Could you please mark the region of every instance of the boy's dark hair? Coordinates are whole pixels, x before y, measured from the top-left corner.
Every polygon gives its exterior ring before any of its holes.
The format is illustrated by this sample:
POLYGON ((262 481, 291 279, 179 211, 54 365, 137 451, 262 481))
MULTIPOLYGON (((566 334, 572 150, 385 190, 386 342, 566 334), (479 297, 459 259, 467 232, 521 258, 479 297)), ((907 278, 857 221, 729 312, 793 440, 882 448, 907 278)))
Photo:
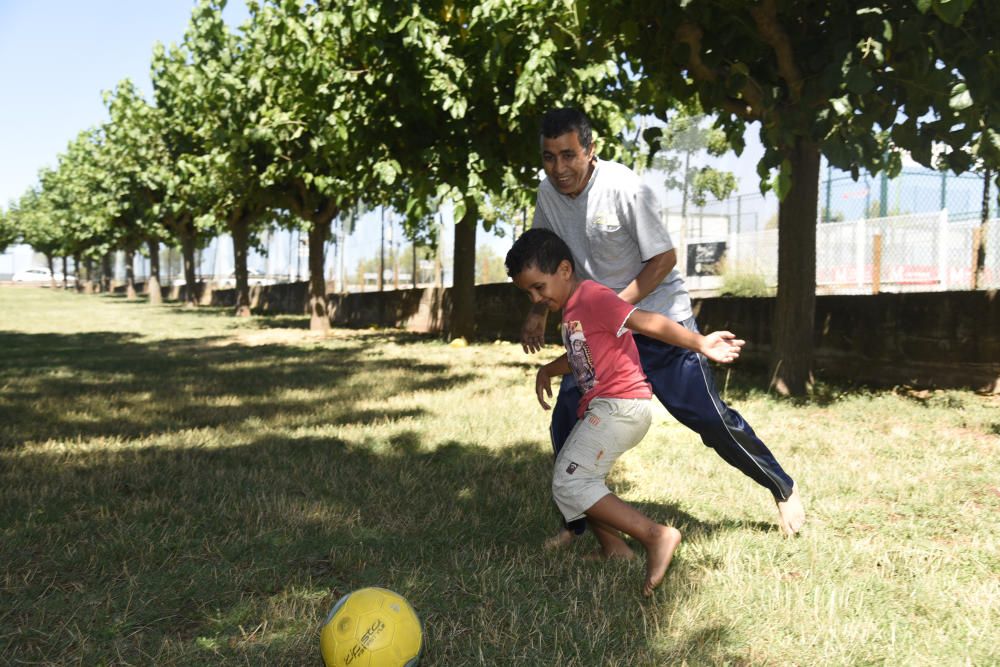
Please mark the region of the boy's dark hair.
POLYGON ((570 132, 576 132, 581 146, 585 151, 589 151, 592 141, 592 128, 589 118, 582 112, 574 108, 551 109, 543 115, 541 123, 541 137, 551 139, 556 138, 570 132))
POLYGON ((567 260, 575 272, 575 264, 570 250, 566 243, 555 233, 547 229, 538 228, 528 230, 519 237, 508 252, 505 259, 505 265, 509 276, 513 278, 532 265, 542 272, 548 274, 554 274, 563 260, 567 260))

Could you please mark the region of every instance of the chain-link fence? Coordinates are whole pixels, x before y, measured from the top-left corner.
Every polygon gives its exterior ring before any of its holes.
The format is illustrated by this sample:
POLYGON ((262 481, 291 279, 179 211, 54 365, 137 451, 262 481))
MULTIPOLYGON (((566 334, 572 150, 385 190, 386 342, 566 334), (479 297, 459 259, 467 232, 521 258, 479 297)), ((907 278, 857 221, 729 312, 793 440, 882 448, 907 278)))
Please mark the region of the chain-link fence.
MULTIPOLYGON (((896 179, 866 176, 857 181, 847 177, 828 178, 821 182, 816 244, 817 292, 845 294, 887 291, 934 291, 1000 287, 1000 222, 993 217, 982 223, 984 195, 987 209, 995 208, 996 189, 991 184, 985 194, 983 176, 956 176, 928 171, 906 170, 896 179)), ((764 294, 777 285, 778 234, 777 229, 778 201, 772 192, 764 196, 756 193, 731 198, 694 209, 684 221, 675 209, 666 213, 667 225, 678 247, 679 265, 692 291, 708 294, 733 290, 732 285, 757 285, 764 294)))

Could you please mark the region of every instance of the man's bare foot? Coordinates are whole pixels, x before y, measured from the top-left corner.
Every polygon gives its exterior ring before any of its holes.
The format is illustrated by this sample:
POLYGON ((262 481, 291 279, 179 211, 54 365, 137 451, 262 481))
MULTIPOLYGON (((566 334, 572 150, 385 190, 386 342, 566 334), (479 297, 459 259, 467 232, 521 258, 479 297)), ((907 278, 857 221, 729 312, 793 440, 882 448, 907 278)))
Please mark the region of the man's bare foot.
POLYGON ((646 578, 643 589, 643 594, 648 597, 652 595, 653 590, 661 584, 672 559, 674 552, 681 541, 683 535, 674 527, 660 526, 660 530, 655 540, 647 546, 647 557, 646 578))
POLYGON ((546 539, 543 543, 543 549, 547 551, 559 550, 568 546, 572 543, 575 538, 575 534, 571 531, 565 528, 561 528, 559 533, 546 539))
POLYGON ((805 521, 805 513, 796 485, 787 499, 783 501, 776 500, 777 507, 779 512, 779 526, 783 534, 788 537, 796 535, 801 529, 805 521))

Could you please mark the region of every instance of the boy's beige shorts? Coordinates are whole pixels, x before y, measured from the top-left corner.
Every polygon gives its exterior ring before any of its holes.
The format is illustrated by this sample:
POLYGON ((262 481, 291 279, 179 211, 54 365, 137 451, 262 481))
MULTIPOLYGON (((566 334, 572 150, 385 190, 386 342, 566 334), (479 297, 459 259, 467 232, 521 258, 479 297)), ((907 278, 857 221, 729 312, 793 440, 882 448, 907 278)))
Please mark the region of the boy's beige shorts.
POLYGON ((610 492, 605 481, 612 466, 622 454, 638 444, 647 432, 651 422, 651 407, 649 399, 596 398, 591 401, 586 412, 573 429, 555 462, 552 484, 553 498, 567 522, 578 519, 592 506, 610 492))

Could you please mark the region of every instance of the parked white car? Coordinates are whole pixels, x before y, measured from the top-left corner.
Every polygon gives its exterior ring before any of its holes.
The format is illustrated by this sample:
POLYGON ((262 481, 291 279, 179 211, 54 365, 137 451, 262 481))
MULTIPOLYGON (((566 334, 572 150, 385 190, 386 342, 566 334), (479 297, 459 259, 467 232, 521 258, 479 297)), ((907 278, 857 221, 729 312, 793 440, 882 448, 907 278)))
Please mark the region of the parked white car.
MULTIPOLYGON (((64 281, 64 277, 61 272, 57 272, 53 275, 51 271, 46 267, 34 267, 19 271, 13 274, 12 281, 16 283, 39 284, 37 285, 48 286, 54 280, 57 285, 61 285, 64 281)), ((65 278, 68 285, 75 285, 76 279, 74 275, 70 275, 65 278)))
MULTIPOLYGON (((272 285, 276 284, 276 280, 268 277, 264 274, 252 269, 248 269, 248 285, 251 287, 272 285)), ((235 270, 224 279, 218 282, 220 288, 228 289, 235 288, 236 284, 235 270)))

